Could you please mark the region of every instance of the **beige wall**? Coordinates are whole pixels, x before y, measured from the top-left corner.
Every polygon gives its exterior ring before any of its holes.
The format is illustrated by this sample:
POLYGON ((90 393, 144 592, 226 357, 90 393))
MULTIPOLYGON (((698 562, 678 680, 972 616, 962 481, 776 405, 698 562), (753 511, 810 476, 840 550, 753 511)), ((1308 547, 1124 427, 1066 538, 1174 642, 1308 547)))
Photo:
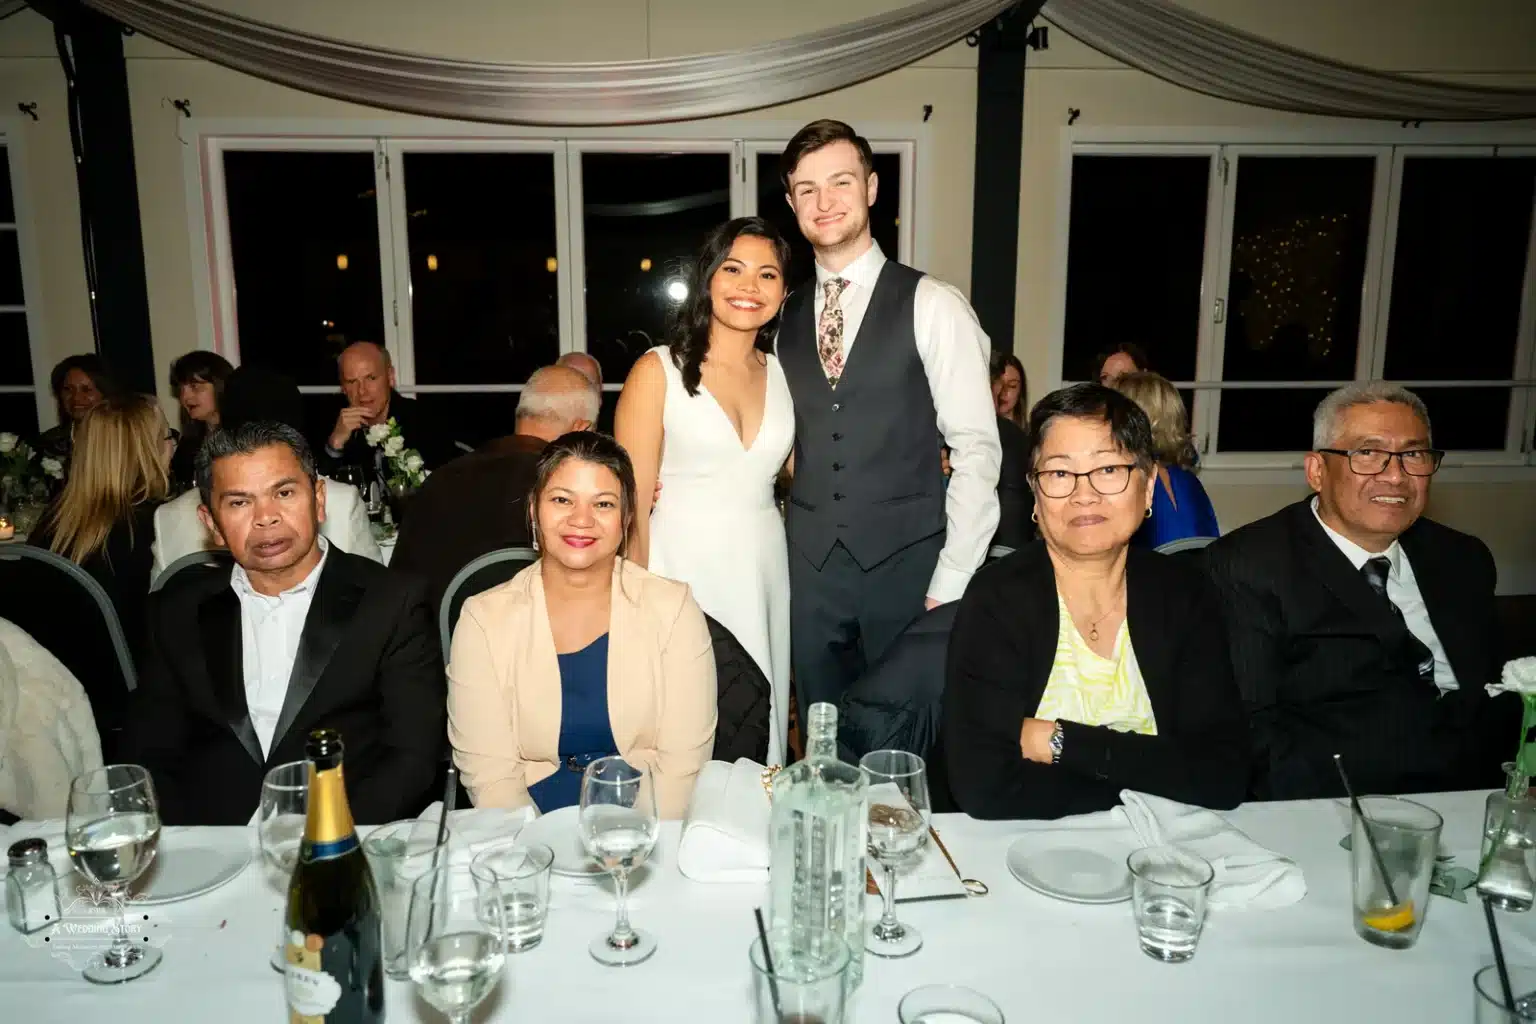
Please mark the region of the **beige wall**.
MULTIPOLYGON (((902 0, 781 0, 754 8, 746 21, 740 7, 699 0, 571 0, 551 5, 495 0, 443 0, 430 6, 403 0, 212 0, 217 6, 302 29, 393 47, 478 59, 615 60, 713 51, 814 30, 897 6, 902 0)), ((172 359, 200 343, 193 282, 207 273, 207 256, 192 235, 182 133, 187 123, 168 103, 186 97, 196 118, 392 119, 393 115, 302 94, 215 67, 136 36, 126 42, 156 363, 162 375, 172 359)), ((1083 110, 1079 126, 1327 126, 1328 120, 1239 107, 1186 92, 1119 65, 1057 31, 1046 53, 1031 54, 1027 77, 1016 348, 1034 382, 1053 376, 1046 347, 1060 280, 1056 272, 1062 136, 1068 106, 1083 110)), ((1452 14, 1442 0, 1184 0, 1189 6, 1291 45, 1390 70, 1480 81, 1536 83, 1536 5, 1527 0, 1464 0, 1452 14)), ((14 111, 17 102, 38 102, 39 122, 11 117, 7 126, 23 160, 38 259, 30 285, 42 329, 41 368, 86 345, 90 332, 79 237, 78 207, 64 109, 64 86, 48 22, 29 11, 0 23, 0 111, 14 111)), ((855 122, 917 122, 926 103, 935 108, 927 129, 927 179, 917 185, 926 201, 925 268, 965 288, 969 283, 975 102, 974 51, 958 43, 911 67, 829 96, 742 116, 779 121, 834 115, 855 122)), ((1431 508, 1436 516, 1483 536, 1495 550, 1508 586, 1536 591, 1536 485, 1535 481, 1491 484, 1439 482, 1431 508)), ((1297 486, 1208 481, 1224 526, 1230 528, 1268 513, 1299 493, 1297 486)))

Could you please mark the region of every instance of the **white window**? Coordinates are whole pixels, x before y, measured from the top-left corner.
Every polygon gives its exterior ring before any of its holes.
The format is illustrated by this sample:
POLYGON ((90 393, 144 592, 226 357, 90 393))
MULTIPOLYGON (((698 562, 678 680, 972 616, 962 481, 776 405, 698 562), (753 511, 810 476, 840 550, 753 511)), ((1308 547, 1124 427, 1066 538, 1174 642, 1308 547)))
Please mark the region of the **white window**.
POLYGON ((1408 384, 1426 401, 1448 466, 1535 464, 1536 405, 1532 345, 1536 302, 1533 213, 1536 208, 1536 149, 1488 145, 1269 141, 1207 142, 1171 138, 1157 143, 1072 139, 1066 186, 1062 285, 1056 342, 1059 380, 1089 380, 1099 354, 1127 341, 1146 349, 1154 369, 1182 386, 1195 439, 1207 468, 1291 467, 1310 446, 1310 413, 1326 392, 1350 380, 1384 378, 1408 384))
POLYGON ((31 438, 55 419, 54 404, 47 375, 51 369, 41 364, 37 319, 29 311, 23 272, 25 242, 17 213, 23 199, 13 187, 13 159, 19 156, 0 134, 0 430, 31 438))
MULTIPOLYGON (((796 250, 792 282, 810 276, 810 255, 778 186, 777 160, 794 127, 773 123, 768 137, 718 137, 695 134, 540 138, 242 132, 192 124, 201 144, 199 195, 212 267, 204 303, 206 344, 236 362, 260 362, 294 376, 305 392, 311 429, 329 425, 337 399, 335 357, 352 340, 379 340, 391 351, 400 390, 436 407, 470 444, 510 431, 515 395, 535 369, 570 351, 590 351, 601 363, 610 404, 638 355, 664 340, 683 272, 708 229, 732 217, 761 213, 787 234, 796 250)), ((881 185, 872 218, 874 234, 890 256, 913 263, 916 141, 897 129, 871 138, 881 185)))

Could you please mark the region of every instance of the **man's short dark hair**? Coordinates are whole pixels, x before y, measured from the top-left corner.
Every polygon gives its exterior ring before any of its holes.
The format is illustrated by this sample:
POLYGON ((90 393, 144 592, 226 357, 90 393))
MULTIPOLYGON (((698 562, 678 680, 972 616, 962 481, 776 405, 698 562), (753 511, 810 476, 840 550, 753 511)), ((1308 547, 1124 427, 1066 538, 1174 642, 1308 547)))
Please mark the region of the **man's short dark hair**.
POLYGON ((230 429, 214 430, 200 448, 195 463, 195 479, 203 505, 212 511, 212 481, 214 464, 220 459, 232 456, 253 454, 260 449, 276 445, 284 445, 291 450, 314 488, 318 479, 315 459, 309 445, 298 431, 289 425, 268 421, 248 421, 230 429))
POLYGON ((1132 400, 1119 392, 1096 383, 1080 383, 1051 392, 1038 401, 1030 413, 1029 428, 1030 446, 1028 464, 1031 474, 1037 470, 1037 460, 1048 426, 1057 418, 1079 418, 1099 421, 1108 425, 1114 442, 1141 468, 1150 470, 1156 461, 1150 420, 1144 411, 1132 400))
POLYGON ((873 152, 869 142, 846 123, 831 119, 821 119, 808 124, 798 131, 786 146, 780 161, 780 175, 785 194, 789 194, 792 175, 795 169, 805 156, 840 141, 850 142, 858 152, 866 177, 874 173, 873 152))

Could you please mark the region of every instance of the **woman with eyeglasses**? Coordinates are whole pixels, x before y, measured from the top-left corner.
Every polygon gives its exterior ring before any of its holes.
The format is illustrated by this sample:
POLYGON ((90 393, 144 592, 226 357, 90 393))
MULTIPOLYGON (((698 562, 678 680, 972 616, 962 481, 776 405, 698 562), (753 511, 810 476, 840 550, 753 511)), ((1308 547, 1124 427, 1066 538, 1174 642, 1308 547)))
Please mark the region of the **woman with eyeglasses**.
POLYGON ((962 598, 951 635, 944 702, 944 743, 953 794, 962 810, 983 819, 1054 818, 1112 808, 1125 788, 1213 808, 1232 808, 1244 799, 1248 777, 1247 722, 1231 669, 1220 607, 1201 571, 1187 560, 1131 546, 1132 537, 1151 510, 1156 459, 1149 419, 1131 399, 1099 384, 1080 384, 1046 395, 1030 413, 1030 462, 1040 539, 977 573, 962 598))

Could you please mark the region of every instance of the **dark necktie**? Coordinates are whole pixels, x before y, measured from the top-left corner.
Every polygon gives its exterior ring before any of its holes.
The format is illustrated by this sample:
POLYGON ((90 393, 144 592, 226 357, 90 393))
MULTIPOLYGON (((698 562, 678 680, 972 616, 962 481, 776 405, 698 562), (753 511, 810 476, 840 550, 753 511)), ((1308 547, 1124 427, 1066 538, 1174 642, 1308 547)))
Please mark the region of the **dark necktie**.
POLYGON ((1381 599, 1385 602, 1399 622, 1403 622, 1407 637, 1407 647, 1415 662, 1420 679, 1434 685, 1434 658, 1430 649, 1408 629, 1400 609, 1391 600, 1387 591, 1387 580, 1391 567, 1391 561, 1385 556, 1377 556, 1368 559, 1362 566, 1360 570, 1366 581, 1381 599))

